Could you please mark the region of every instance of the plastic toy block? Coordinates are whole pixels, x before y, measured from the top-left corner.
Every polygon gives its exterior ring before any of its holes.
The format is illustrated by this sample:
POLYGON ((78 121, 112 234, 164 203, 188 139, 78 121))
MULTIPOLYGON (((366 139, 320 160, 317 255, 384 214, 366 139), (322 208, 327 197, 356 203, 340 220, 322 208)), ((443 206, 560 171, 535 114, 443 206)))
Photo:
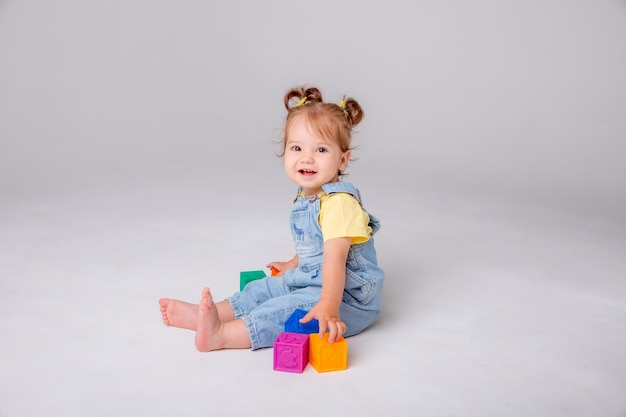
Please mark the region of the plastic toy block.
POLYGON ((264 271, 260 270, 257 270, 253 271, 244 271, 240 272, 240 291, 242 291, 248 283, 265 277, 266 275, 264 271))
POLYGON ((288 319, 285 323, 284 330, 286 332, 299 333, 303 334, 318 333, 319 331, 319 324, 318 320, 314 319, 307 323, 303 324, 298 321, 304 317, 308 312, 300 309, 296 309, 288 319))
POLYGON ((329 333, 325 333, 324 338, 320 339, 318 334, 310 334, 309 360, 312 366, 319 372, 339 371, 347 369, 347 363, 348 345, 347 341, 343 338, 331 344, 327 342, 329 333))
POLYGON ((274 343, 274 359, 273 370, 280 371, 298 373, 302 373, 306 367, 309 361, 309 336, 304 334, 285 332, 281 332, 274 343))
POLYGON ((276 276, 278 275, 280 271, 278 269, 271 267, 271 276, 276 276))

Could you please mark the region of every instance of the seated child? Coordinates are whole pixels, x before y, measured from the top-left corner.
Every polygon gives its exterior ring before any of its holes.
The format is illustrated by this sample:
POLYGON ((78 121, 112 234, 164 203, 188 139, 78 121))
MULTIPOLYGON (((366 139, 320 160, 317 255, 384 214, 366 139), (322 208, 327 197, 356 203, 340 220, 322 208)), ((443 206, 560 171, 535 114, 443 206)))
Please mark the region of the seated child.
POLYGON ((291 260, 270 262, 266 267, 278 270, 278 276, 265 278, 251 282, 241 291, 216 304, 208 287, 203 289, 200 303, 196 304, 165 298, 159 300, 163 322, 168 325, 196 331, 195 344, 200 352, 229 348, 247 348, 256 349, 273 346, 273 342, 284 328, 284 323, 296 309, 309 311, 300 321, 305 324, 315 318, 319 321, 320 335, 329 332, 329 343, 359 333, 372 324, 380 312, 380 300, 384 277, 382 269, 378 266, 373 236, 379 228, 379 221, 363 208, 359 193, 354 185, 340 181, 350 159, 352 129, 363 119, 363 110, 357 101, 352 98, 345 99, 338 104, 324 102, 320 90, 314 87, 296 87, 285 93, 284 104, 288 112, 285 123, 282 156, 286 175, 299 187, 290 216, 290 225, 296 253, 291 260))

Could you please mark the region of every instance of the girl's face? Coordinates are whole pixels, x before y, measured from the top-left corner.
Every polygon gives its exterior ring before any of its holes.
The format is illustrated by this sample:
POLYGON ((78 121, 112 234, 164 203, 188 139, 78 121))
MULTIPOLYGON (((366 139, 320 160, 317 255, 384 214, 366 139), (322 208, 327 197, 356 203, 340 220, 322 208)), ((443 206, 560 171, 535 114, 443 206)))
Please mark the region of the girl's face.
POLYGON ((301 116, 291 121, 286 133, 287 137, 284 156, 284 168, 288 178, 303 188, 305 195, 317 194, 322 191, 321 185, 338 181, 338 173, 346 168, 349 160, 350 151, 343 152, 336 142, 329 141, 312 133, 308 125, 307 117, 301 116))

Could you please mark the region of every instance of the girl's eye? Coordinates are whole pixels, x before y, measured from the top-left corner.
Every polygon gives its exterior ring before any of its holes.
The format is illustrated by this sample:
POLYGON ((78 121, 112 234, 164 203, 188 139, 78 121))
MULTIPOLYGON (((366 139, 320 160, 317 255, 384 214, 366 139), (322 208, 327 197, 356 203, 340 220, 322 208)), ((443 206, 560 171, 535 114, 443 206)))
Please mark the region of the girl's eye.
POLYGON ((291 147, 291 150, 294 151, 299 151, 302 149, 299 146, 295 145, 291 147))
POLYGON ((327 149, 323 147, 321 147, 317 149, 317 152, 322 153, 327 152, 327 149))

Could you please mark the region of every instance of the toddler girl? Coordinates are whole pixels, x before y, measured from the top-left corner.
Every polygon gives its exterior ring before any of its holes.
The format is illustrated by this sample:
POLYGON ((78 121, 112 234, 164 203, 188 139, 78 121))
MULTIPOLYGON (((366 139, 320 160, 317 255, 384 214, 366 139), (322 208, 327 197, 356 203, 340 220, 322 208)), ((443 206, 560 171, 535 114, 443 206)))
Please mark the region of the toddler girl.
POLYGON ((379 221, 363 209, 358 190, 351 184, 342 182, 341 178, 350 160, 352 129, 363 119, 363 110, 356 100, 348 98, 337 104, 324 102, 320 89, 297 87, 285 93, 284 104, 288 111, 282 140, 284 167, 287 176, 299 187, 290 216, 290 226, 297 254, 290 260, 270 262, 266 267, 278 270, 278 275, 250 282, 243 290, 215 304, 209 289, 204 288, 199 305, 171 299, 159 299, 164 324, 196 331, 195 343, 198 350, 207 351, 228 348, 249 348, 256 349, 272 346, 287 320, 296 309, 309 311, 300 321, 305 324, 315 318, 319 321, 320 337, 327 331, 329 343, 359 333, 373 323, 380 311, 380 302, 384 273, 378 265, 373 236, 379 228, 379 221))

